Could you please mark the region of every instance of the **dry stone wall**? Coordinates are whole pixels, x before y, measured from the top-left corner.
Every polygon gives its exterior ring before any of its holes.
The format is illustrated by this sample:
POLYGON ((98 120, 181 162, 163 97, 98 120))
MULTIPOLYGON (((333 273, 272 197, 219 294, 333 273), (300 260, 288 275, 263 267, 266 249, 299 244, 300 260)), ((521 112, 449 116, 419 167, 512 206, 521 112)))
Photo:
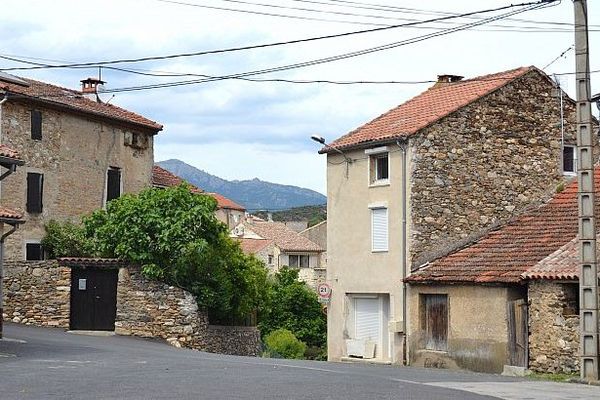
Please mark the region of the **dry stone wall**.
POLYGON ((579 317, 574 303, 573 294, 578 294, 578 290, 569 290, 568 285, 578 288, 577 284, 563 284, 545 280, 529 282, 529 285, 529 368, 534 371, 545 373, 568 373, 579 371, 579 359, 578 355, 579 341, 579 317))
MULTIPOLYGON (((261 344, 259 331, 256 327, 210 326, 206 312, 199 310, 194 296, 183 289, 146 279, 137 267, 120 267, 117 291, 117 313, 115 323, 115 333, 121 335, 160 338, 177 347, 184 347, 217 353, 256 356, 260 353, 261 344)), ((39 262, 8 262, 4 279, 5 297, 4 320, 32 325, 69 328, 71 269, 59 266, 56 260, 39 262)))
MULTIPOLYGON (((535 72, 530 72, 520 79, 474 102, 425 129, 411 140, 411 164, 412 170, 410 194, 411 240, 410 254, 413 267, 440 256, 496 223, 503 222, 533 203, 540 202, 555 193, 557 186, 563 179, 561 163, 560 107, 553 84, 535 72)), ((565 100, 565 144, 575 144, 575 106, 565 100)))

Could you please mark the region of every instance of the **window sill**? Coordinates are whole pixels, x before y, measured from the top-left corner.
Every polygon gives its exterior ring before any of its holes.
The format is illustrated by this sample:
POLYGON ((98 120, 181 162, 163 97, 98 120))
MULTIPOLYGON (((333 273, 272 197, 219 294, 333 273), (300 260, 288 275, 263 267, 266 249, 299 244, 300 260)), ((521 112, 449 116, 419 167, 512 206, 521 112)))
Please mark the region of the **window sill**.
POLYGON ((573 177, 577 176, 577 172, 562 171, 564 176, 573 177))
POLYGON ((370 188, 375 187, 379 187, 390 186, 390 181, 388 180, 379 180, 381 181, 376 181, 371 183, 369 186, 370 188))
POLYGON ((371 252, 374 253, 386 253, 390 250, 387 249, 383 250, 373 250, 372 248, 371 252))

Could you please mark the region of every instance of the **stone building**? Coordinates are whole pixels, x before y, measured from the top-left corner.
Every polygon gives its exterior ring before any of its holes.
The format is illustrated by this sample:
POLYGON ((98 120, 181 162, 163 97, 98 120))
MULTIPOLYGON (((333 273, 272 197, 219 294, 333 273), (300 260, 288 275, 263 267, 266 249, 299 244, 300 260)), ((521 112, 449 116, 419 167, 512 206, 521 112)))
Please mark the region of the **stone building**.
POLYGON ((247 220, 246 222, 235 227, 232 231, 231 236, 239 240, 243 250, 248 254, 253 254, 263 261, 271 273, 275 273, 285 266, 299 269, 299 280, 307 283, 310 287, 314 288, 325 280, 326 269, 322 263, 322 255, 324 251, 319 245, 289 228, 282 222, 255 221, 247 220))
POLYGON ((104 206, 108 200, 118 197, 123 193, 136 192, 150 186, 152 173, 154 136, 162 129, 161 125, 142 116, 113 105, 101 102, 96 95, 96 88, 103 82, 91 78, 82 81, 82 91, 73 90, 29 79, 1 74, 0 79, 0 99, 3 103, 0 124, 1 142, 17 150, 27 165, 15 172, 2 183, 1 204, 20 211, 28 223, 6 240, 6 258, 10 260, 39 260, 45 257, 40 241, 45 235, 44 225, 52 219, 61 221, 78 219, 82 215, 104 206))
MULTIPOLYGON (((408 298, 408 331, 409 357, 412 364, 453 368, 462 368, 485 372, 502 372, 505 365, 527 368, 537 372, 576 372, 579 368, 579 285, 577 180, 573 179, 566 187, 541 206, 533 207, 502 226, 484 235, 471 245, 425 264, 405 280, 409 283, 408 298)), ((600 190, 600 167, 595 168, 595 187, 600 190)), ((596 206, 600 212, 600 199, 596 206)))
MULTIPOLYGON (((333 361, 374 357, 376 362, 405 363, 410 359, 404 351, 408 329, 407 321, 416 311, 402 283, 413 269, 463 246, 493 226, 507 221, 532 204, 549 198, 566 176, 575 173, 575 105, 565 94, 564 110, 566 131, 561 135, 559 92, 551 79, 536 67, 523 67, 467 80, 455 75, 440 75, 435 85, 419 95, 326 145, 320 152, 327 154, 328 209, 327 238, 327 280, 333 290, 328 310, 328 358, 333 361)), ((504 289, 498 292, 499 297, 511 299, 515 294, 504 289)), ((431 296, 432 305, 440 299, 431 296)), ((468 298, 460 306, 469 306, 468 298)))
MULTIPOLYGON (((191 190, 195 193, 208 195, 214 198, 217 202, 217 210, 215 214, 218 220, 226 224, 229 229, 231 229, 243 221, 245 217, 245 208, 239 205, 233 201, 217 193, 208 193, 197 187, 188 183, 191 187, 191 190)), ((152 186, 160 188, 165 188, 179 185, 185 181, 181 178, 175 175, 169 171, 155 164, 152 171, 152 186)))

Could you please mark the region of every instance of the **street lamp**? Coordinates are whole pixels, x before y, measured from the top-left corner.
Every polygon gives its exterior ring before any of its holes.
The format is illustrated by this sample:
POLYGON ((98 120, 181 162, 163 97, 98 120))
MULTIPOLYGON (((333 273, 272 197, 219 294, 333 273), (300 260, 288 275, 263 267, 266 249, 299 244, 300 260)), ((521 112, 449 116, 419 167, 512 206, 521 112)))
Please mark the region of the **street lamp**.
POLYGON ((348 178, 349 174, 349 164, 351 164, 354 160, 348 157, 346 154, 336 147, 330 145, 326 143, 325 139, 321 136, 317 135, 311 135, 312 140, 321 144, 326 148, 332 149, 343 156, 346 163, 346 178, 348 178))

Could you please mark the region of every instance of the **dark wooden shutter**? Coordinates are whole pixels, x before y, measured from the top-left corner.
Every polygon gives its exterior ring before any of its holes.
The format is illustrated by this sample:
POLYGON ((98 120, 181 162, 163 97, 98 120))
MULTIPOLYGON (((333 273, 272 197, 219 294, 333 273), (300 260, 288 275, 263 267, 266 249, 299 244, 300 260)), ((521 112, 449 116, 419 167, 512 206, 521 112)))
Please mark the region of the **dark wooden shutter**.
POLYGON ((107 202, 114 199, 119 198, 121 194, 121 173, 120 169, 116 168, 109 168, 107 175, 107 202))
POLYGON ((32 110, 31 113, 31 139, 37 140, 41 140, 42 138, 42 115, 41 111, 37 110, 32 110))
POLYGON ((26 260, 42 260, 44 259, 43 255, 44 253, 42 245, 39 243, 27 243, 26 246, 26 260))
POLYGON ((447 295, 439 294, 424 295, 426 312, 425 314, 426 340, 425 347, 426 349, 443 351, 447 350, 448 316, 447 295))
POLYGON ((29 213, 41 213, 43 209, 43 203, 42 199, 43 193, 43 175, 38 173, 27 173, 27 201, 26 208, 29 213))

